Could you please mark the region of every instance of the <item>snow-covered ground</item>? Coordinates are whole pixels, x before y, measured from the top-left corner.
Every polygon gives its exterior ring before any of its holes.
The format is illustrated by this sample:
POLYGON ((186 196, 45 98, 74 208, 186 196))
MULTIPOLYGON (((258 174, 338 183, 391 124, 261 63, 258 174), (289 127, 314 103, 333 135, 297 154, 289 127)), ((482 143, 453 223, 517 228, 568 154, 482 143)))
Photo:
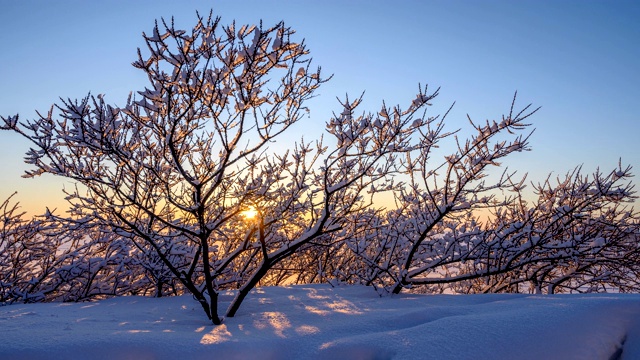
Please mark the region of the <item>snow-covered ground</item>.
MULTIPOLYGON (((359 286, 330 287, 326 284, 255 289, 246 300, 236 317, 225 319, 224 325, 216 327, 209 324, 198 304, 188 296, 164 298, 120 297, 97 302, 15 305, 0 307, 0 359, 383 359, 611 359, 616 357, 622 347, 622 359, 640 359, 640 295, 610 294, 539 296, 499 294, 454 296, 403 295, 380 297, 370 288, 359 286)), ((233 292, 223 293, 223 306, 230 302, 233 292)))

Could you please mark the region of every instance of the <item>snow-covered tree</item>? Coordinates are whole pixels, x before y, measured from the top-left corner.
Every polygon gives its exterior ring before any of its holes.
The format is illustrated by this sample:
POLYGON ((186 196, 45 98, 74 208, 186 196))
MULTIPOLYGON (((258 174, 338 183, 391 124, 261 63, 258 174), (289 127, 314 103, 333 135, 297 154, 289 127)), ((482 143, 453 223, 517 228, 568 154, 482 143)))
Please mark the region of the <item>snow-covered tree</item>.
MULTIPOLYGON (((591 176, 583 176, 578 168, 553 185, 549 179, 533 189, 538 198, 531 204, 523 193, 524 181, 502 183, 501 188, 513 190, 515 196, 499 202, 487 220, 482 221, 468 211, 456 217, 455 210, 462 207, 453 206, 453 214, 444 216, 436 222, 416 221, 416 213, 407 211, 407 207, 401 207, 382 216, 372 216, 366 220, 369 226, 346 243, 357 256, 338 277, 345 281, 362 283, 397 293, 399 286, 421 292, 483 293, 488 292, 533 292, 537 293, 615 291, 638 291, 638 257, 640 253, 640 217, 629 204, 635 200, 630 169, 620 166, 606 175, 598 171, 591 176), (432 224, 429 233, 415 233, 425 228, 424 224, 432 224), (419 234, 426 234, 421 244, 414 239, 420 239, 419 234)), ((436 205, 431 204, 431 214, 438 214, 436 205)), ((475 201, 466 210, 478 205, 475 201)))
POLYGON ((3 201, 0 205, 0 305, 18 302, 34 302, 41 301, 57 291, 58 283, 55 278, 56 270, 64 257, 70 254, 64 238, 55 235, 57 228, 56 224, 44 218, 25 219, 24 212, 20 212, 19 203, 11 201, 15 193, 3 201))
POLYGON ((483 278, 477 292, 523 291, 522 286, 535 293, 575 292, 616 291, 637 291, 639 245, 639 215, 630 205, 635 199, 631 177, 631 168, 620 165, 607 174, 597 171, 590 176, 582 174, 579 166, 563 178, 557 178, 555 185, 548 179, 534 188, 537 199, 532 203, 527 202, 519 192, 517 201, 497 210, 487 227, 491 229, 486 235, 487 254, 495 254, 491 260, 489 255, 475 261, 473 272, 480 273, 485 272, 498 275, 483 278))
POLYGON ((505 205, 505 201, 496 201, 495 190, 506 190, 510 185, 510 176, 505 174, 493 183, 485 183, 489 168, 498 166, 500 160, 513 153, 528 150, 527 136, 520 134, 528 125, 524 121, 537 110, 527 112, 529 105, 520 111, 514 110, 515 96, 510 112, 500 120, 477 124, 469 119, 475 133, 464 141, 453 135, 458 149, 434 165, 431 158, 441 140, 453 134, 444 132, 444 123, 441 121, 423 131, 416 144, 403 159, 398 159, 398 171, 406 177, 406 185, 394 192, 397 207, 383 214, 354 219, 355 226, 364 230, 354 232, 355 236, 346 240, 347 245, 361 258, 362 265, 359 269, 350 271, 347 275, 362 279, 367 284, 373 283, 395 293, 422 281, 421 275, 439 265, 460 261, 465 252, 477 245, 465 241, 451 241, 451 234, 456 234, 456 227, 471 228, 477 227, 470 217, 474 211, 505 205))
POLYGON ((27 162, 35 167, 26 176, 47 173, 76 180, 78 186, 67 192, 71 216, 66 221, 89 232, 111 231, 117 239, 126 239, 148 259, 145 266, 160 285, 170 279, 195 296, 213 323, 219 325, 218 290, 238 287, 238 294, 226 313, 232 317, 249 291, 270 274, 313 245, 330 241, 331 235, 344 229, 343 223, 349 216, 370 206, 377 188, 390 189, 395 186, 391 179, 397 155, 420 146, 409 141, 432 122, 415 117, 437 93, 427 94, 424 88, 405 110, 385 108, 379 115, 356 115, 361 99, 342 101, 339 113, 327 124, 328 135, 335 139, 331 149, 320 139, 310 142, 302 140, 283 153, 272 152, 268 146, 309 111, 304 104, 324 81, 319 69, 312 69, 304 42, 293 42, 293 30, 280 23, 272 27, 220 25, 220 18, 200 17, 191 31, 177 30, 172 22, 156 24, 150 35, 144 35, 146 50, 139 50, 134 66, 147 74, 150 86, 121 107, 107 104, 104 95, 64 100, 36 119, 20 122, 18 116, 2 117, 2 129, 15 131, 30 140, 34 147, 27 153, 27 162), (251 209, 258 215, 249 221, 242 214, 251 209))
POLYGON ((165 293, 177 294, 176 284, 166 277, 168 275, 158 272, 163 269, 156 264, 154 257, 136 248, 129 239, 119 236, 111 231, 99 228, 88 229, 83 227, 68 227, 69 223, 68 219, 63 219, 61 233, 64 237, 66 246, 70 248, 69 254, 59 257, 60 261, 55 270, 55 281, 59 284, 56 292, 48 296, 46 300, 77 301, 95 300, 110 296, 134 295, 161 296, 165 293))
POLYGON ((155 277, 147 271, 150 261, 126 239, 119 237, 111 232, 98 229, 94 230, 75 226, 66 220, 60 221, 50 213, 27 220, 23 213, 19 211, 18 203, 11 202, 12 195, 0 205, 1 226, 0 239, 0 304, 24 303, 44 301, 81 301, 119 295, 157 295, 157 282, 155 277))
MULTIPOLYGON (((216 276, 225 271, 225 254, 219 254, 215 236, 246 208, 249 200, 279 180, 277 172, 261 178, 262 184, 253 183, 255 176, 269 158, 266 146, 306 114, 304 104, 323 81, 319 69, 311 71, 306 45, 292 41, 293 30, 280 23, 272 27, 220 25, 220 18, 198 16, 197 25, 189 31, 176 29, 172 20, 155 26, 150 34, 144 34, 146 50, 138 49, 138 59, 132 65, 147 74, 150 86, 129 99, 124 107, 107 104, 103 95, 91 96, 78 100, 64 100, 36 120, 19 123, 17 116, 3 117, 3 128, 14 130, 32 141, 34 148, 29 151, 26 161, 36 167, 26 175, 33 176, 48 173, 73 179, 80 185, 67 194, 73 217, 81 224, 107 229, 134 242, 138 248, 152 247, 162 263, 201 304, 210 319, 218 325, 216 276), (188 264, 171 261, 175 252, 187 253, 192 261, 188 264)), ((232 239, 241 245, 241 239, 232 239)))

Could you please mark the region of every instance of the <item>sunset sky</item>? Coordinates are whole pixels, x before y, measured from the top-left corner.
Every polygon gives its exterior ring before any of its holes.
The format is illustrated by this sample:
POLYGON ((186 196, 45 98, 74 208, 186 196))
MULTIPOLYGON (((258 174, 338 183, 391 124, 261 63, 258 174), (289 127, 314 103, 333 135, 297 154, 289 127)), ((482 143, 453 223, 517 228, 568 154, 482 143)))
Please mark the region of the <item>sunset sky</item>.
MULTIPOLYGON (((497 119, 508 110, 514 93, 517 89, 519 105, 543 106, 531 120, 536 130, 531 139, 532 152, 516 154, 504 164, 538 182, 549 173, 562 175, 581 163, 585 172, 614 169, 620 159, 640 173, 640 20, 640 1, 416 1, 389 2, 377 1, 124 1, 0 1, 0 115, 20 114, 21 120, 34 118, 36 109, 45 113, 58 98, 83 98, 87 93, 104 94, 107 102, 123 106, 130 91, 142 90, 147 84, 145 74, 129 65, 136 59, 136 48, 144 45, 141 32, 150 32, 156 18, 174 16, 177 28, 190 29, 195 22, 195 10, 206 13, 211 9, 226 23, 254 24, 262 19, 266 27, 281 20, 298 31, 298 39, 305 38, 315 64, 334 77, 309 104, 311 115, 277 144, 283 146, 304 136, 309 140, 320 136, 332 111, 338 109, 337 96, 365 94, 364 110, 378 111, 383 98, 388 105, 409 103, 415 96, 419 83, 441 88, 441 95, 430 109, 432 115, 444 111, 456 100, 456 105, 447 122, 447 130, 468 129, 467 112, 474 120, 497 119)), ((46 206, 63 208, 61 187, 71 185, 70 181, 46 176, 36 179, 20 178, 26 167, 22 159, 29 144, 14 133, 0 132, 0 202, 15 191, 24 209, 37 214, 46 206)))

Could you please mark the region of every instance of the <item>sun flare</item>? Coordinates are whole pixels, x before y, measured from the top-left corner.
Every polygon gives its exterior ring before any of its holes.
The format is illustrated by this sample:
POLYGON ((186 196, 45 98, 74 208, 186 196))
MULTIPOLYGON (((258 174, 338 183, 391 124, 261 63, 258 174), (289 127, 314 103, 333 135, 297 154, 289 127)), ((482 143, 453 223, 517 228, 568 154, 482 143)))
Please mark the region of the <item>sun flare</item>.
POLYGON ((250 209, 241 212, 242 216, 246 217, 244 218, 247 219, 253 219, 258 215, 258 211, 252 206, 248 208, 250 209))

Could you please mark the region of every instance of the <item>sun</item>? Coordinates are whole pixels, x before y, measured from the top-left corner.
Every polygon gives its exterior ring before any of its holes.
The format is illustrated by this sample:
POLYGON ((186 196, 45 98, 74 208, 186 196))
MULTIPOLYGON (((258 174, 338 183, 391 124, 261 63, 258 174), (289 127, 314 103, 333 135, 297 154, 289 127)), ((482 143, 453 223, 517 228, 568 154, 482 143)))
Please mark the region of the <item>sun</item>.
POLYGON ((241 215, 245 217, 245 219, 246 219, 250 220, 255 218, 258 214, 258 211, 252 206, 251 206, 246 210, 241 212, 241 215))

